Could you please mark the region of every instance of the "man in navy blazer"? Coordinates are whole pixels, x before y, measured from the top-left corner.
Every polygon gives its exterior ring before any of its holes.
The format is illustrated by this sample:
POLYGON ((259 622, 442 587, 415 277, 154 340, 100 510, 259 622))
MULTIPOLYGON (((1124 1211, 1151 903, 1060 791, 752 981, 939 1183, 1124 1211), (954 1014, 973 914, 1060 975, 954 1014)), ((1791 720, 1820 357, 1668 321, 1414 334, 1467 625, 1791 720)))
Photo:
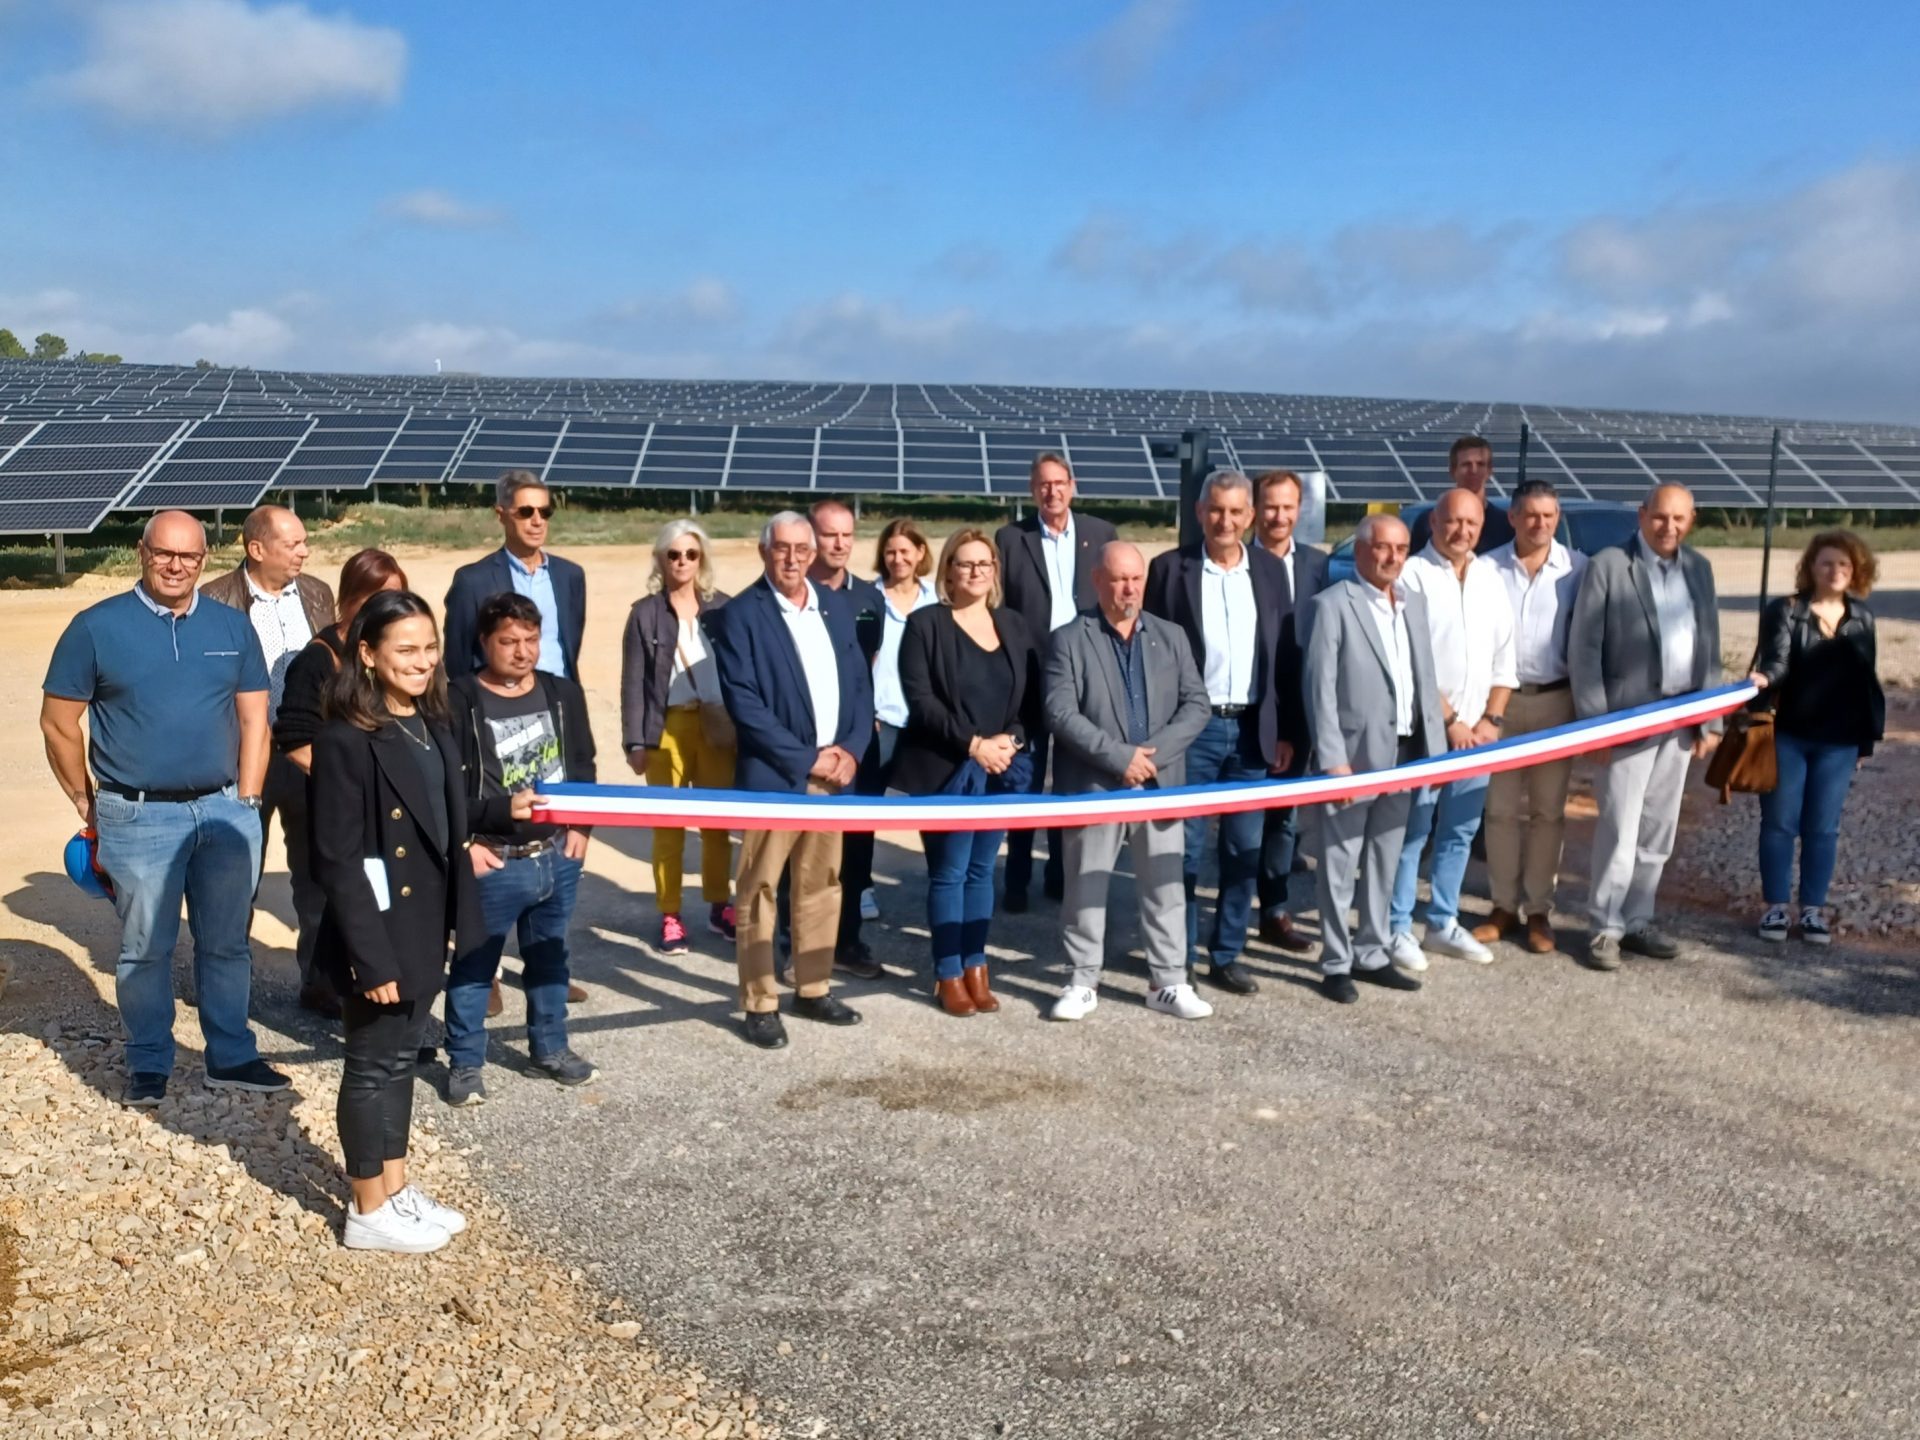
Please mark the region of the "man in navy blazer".
MULTIPOLYGON (((1278 773, 1295 777, 1305 772, 1307 731, 1302 683, 1312 601, 1330 584, 1327 552, 1297 541, 1294 534, 1302 502, 1302 481, 1294 471, 1273 469, 1255 476, 1256 512, 1254 547, 1276 557, 1285 572, 1286 590, 1276 615, 1283 630, 1277 665, 1277 693, 1283 715, 1291 709, 1296 719, 1281 726, 1294 736, 1293 763, 1278 773)), ((1265 811, 1259 880, 1259 935, 1263 941, 1295 954, 1310 950, 1312 942, 1294 933, 1289 906, 1289 882, 1298 841, 1297 809, 1288 806, 1265 811)))
POLYGON ((497 593, 519 593, 533 600, 543 614, 538 669, 579 681, 579 656, 585 624, 586 590, 584 571, 579 565, 545 551, 553 508, 550 491, 532 471, 512 469, 497 481, 495 510, 506 537, 501 549, 456 570, 447 596, 442 655, 449 678, 478 673, 486 665, 477 628, 480 605, 497 593))
MULTIPOLYGON (((1210 717, 1185 754, 1187 784, 1257 781, 1290 768, 1304 743, 1298 704, 1282 705, 1278 683, 1280 652, 1286 628, 1278 618, 1288 597, 1286 570, 1277 558, 1242 542, 1254 518, 1253 488, 1244 474, 1218 469, 1207 478, 1196 507, 1204 539, 1157 556, 1148 569, 1144 603, 1147 612, 1178 625, 1186 634, 1208 694, 1210 717)), ((1254 903, 1263 833, 1262 812, 1251 811, 1219 817, 1219 899, 1208 943, 1209 977, 1218 987, 1240 994, 1254 994, 1258 985, 1241 963, 1254 903)), ((1199 907, 1196 893, 1208 823, 1199 819, 1186 822, 1184 863, 1189 969, 1198 964, 1199 907)))
MULTIPOLYGON (((1118 538, 1112 523, 1072 509, 1077 486, 1065 456, 1046 450, 1036 456, 1030 467, 1030 489, 1035 512, 1020 521, 1002 526, 996 536, 1005 606, 1020 614, 1031 635, 1040 641, 1095 606, 1094 574, 1104 546, 1118 538)), ((1004 907, 1015 914, 1027 910, 1034 830, 1017 828, 1008 834, 1004 907)), ((1062 832, 1050 829, 1043 885, 1047 898, 1060 901, 1064 892, 1062 832)), ((1044 791, 1048 764, 1049 739, 1044 729, 1031 737, 1033 794, 1044 791)))
MULTIPOLYGON (((735 789, 790 794, 837 794, 849 787, 874 734, 871 674, 856 633, 850 608, 827 600, 806 574, 817 553, 813 528, 807 517, 790 511, 774 516, 763 529, 760 546, 765 576, 725 605, 704 615, 726 705, 738 732, 735 789)), ((737 960, 747 1039, 762 1048, 780 1048, 788 1042, 778 1009, 775 955, 777 892, 782 872, 791 865, 794 1013, 838 1026, 858 1023, 861 1016, 829 993, 840 914, 842 835, 836 831, 744 831, 736 882, 737 960)))

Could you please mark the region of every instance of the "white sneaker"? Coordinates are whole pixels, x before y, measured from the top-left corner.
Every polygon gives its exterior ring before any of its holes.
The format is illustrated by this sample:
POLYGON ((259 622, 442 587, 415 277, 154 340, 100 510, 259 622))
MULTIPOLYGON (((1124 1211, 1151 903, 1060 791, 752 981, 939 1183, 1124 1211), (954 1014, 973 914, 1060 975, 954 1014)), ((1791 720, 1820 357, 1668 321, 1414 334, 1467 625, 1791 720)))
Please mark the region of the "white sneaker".
POLYGON ((863 921, 877 921, 880 917, 880 910, 877 900, 875 889, 871 887, 867 887, 862 890, 860 897, 860 914, 863 921))
POLYGON ((416 1186, 410 1184, 390 1198, 390 1203, 400 1204, 417 1218, 444 1229, 450 1236, 462 1234, 468 1227, 468 1222, 461 1212, 435 1201, 416 1186))
POLYGON ((349 1203, 343 1237, 346 1248, 404 1253, 430 1253, 444 1248, 451 1238, 448 1231, 439 1225, 421 1218, 411 1207, 395 1204, 396 1197, 389 1197, 388 1201, 370 1214, 361 1214, 353 1203, 349 1203))
POLYGON ((1473 937, 1455 918, 1442 928, 1428 927, 1423 943, 1423 948, 1436 953, 1483 964, 1490 963, 1494 958, 1491 950, 1473 937))
POLYGON ((1148 1008, 1183 1019, 1192 1020, 1208 1017, 1213 1014, 1213 1007, 1199 997, 1190 984, 1177 984, 1159 989, 1150 989, 1147 998, 1148 1008))
POLYGON ((1097 1006, 1098 996, 1093 988, 1070 984, 1051 1007, 1050 1018, 1057 1021, 1078 1021, 1090 1015, 1097 1006))
POLYGON ((1397 931, 1392 934, 1386 948, 1386 952, 1391 962, 1402 969, 1415 972, 1424 972, 1428 967, 1428 962, 1420 946, 1410 931, 1397 931))

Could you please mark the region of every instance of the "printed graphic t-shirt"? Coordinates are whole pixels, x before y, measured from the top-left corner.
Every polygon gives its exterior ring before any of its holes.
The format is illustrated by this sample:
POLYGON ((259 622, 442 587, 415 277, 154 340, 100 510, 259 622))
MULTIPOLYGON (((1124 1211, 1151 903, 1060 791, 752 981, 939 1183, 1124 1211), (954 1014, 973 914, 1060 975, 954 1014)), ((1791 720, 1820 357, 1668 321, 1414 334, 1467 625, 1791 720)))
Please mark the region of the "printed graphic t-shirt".
MULTIPOLYGON (((482 791, 485 796, 501 796, 565 779, 563 744, 552 715, 544 682, 538 676, 526 696, 502 697, 481 684, 482 791)), ((518 845, 550 837, 558 827, 519 821, 505 839, 518 845)))

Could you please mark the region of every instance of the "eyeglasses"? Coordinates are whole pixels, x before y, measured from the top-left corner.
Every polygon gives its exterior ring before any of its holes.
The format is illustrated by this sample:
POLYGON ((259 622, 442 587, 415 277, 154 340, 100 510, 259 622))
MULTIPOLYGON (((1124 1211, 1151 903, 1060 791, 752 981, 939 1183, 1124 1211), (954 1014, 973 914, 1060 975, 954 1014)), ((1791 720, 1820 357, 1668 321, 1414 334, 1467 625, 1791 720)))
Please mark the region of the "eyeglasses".
POLYGON ((815 548, 811 543, 777 542, 769 545, 768 550, 774 556, 784 558, 803 558, 815 554, 815 548))
POLYGON ((671 563, 694 562, 699 560, 701 552, 697 549, 688 551, 674 550, 666 551, 666 559, 671 563))
POLYGON ((991 559, 975 560, 963 560, 955 559, 949 563, 949 568, 958 571, 977 574, 991 572, 995 567, 995 561, 991 559))
POLYGON ((148 557, 157 567, 166 568, 176 565, 191 569, 200 566, 206 558, 207 551, 187 552, 143 547, 148 557))
POLYGON ((528 504, 513 508, 509 513, 516 518, 524 521, 532 518, 537 514, 542 520, 550 520, 554 512, 554 508, 551 504, 543 506, 536 506, 528 504))

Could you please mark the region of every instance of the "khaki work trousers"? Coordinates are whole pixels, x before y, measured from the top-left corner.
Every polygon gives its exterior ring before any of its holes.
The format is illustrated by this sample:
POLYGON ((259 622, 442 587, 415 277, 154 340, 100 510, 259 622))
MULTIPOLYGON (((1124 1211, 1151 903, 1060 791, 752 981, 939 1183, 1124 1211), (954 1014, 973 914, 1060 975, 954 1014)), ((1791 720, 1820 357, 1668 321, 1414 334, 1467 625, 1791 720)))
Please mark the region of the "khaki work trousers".
MULTIPOLYGON (((741 1005, 748 1014, 778 1010, 778 986, 775 974, 777 893, 782 870, 791 864, 791 942, 795 985, 799 996, 811 998, 828 994, 840 921, 842 835, 838 832, 750 831, 743 835, 736 886, 737 959, 741 1005)), ((809 779, 807 794, 838 794, 838 788, 809 779)))
MULTIPOLYGON (((1490 895, 1494 907, 1523 918, 1551 913, 1563 848, 1566 808, 1572 765, 1568 759, 1497 773, 1490 778, 1484 824, 1490 895)), ((1509 699, 1502 738, 1510 739, 1573 722, 1574 717, 1571 689, 1529 694, 1516 690, 1509 699)))

